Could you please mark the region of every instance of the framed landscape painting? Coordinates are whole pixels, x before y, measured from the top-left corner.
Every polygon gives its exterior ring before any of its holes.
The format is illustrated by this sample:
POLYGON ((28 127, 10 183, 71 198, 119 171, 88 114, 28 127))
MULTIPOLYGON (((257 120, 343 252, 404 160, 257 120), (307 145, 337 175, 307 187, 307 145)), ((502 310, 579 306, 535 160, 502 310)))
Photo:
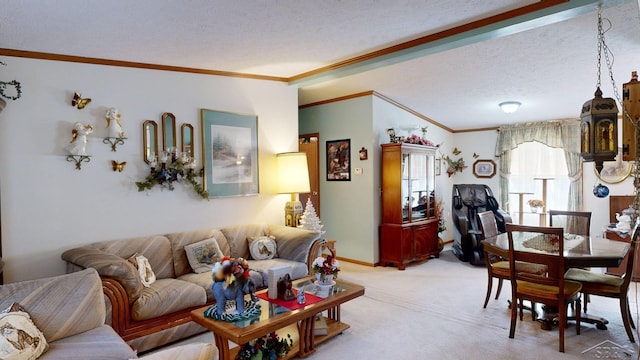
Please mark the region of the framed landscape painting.
POLYGON ((259 193, 258 161, 257 116, 204 109, 201 109, 202 147, 203 167, 204 165, 203 183, 210 198, 238 196, 255 195, 259 193))
POLYGON ((345 139, 341 140, 327 141, 326 143, 327 181, 350 181, 351 170, 350 157, 350 139, 345 139))

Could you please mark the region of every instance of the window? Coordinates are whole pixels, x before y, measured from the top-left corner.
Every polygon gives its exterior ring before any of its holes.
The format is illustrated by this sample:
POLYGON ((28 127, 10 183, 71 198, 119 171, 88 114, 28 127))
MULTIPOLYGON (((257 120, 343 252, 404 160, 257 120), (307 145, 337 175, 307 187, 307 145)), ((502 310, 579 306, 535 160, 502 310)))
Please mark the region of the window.
POLYGON ((527 202, 532 199, 539 199, 545 201, 546 210, 552 209, 557 210, 568 210, 569 181, 564 152, 563 148, 553 148, 538 142, 533 141, 521 144, 512 151, 511 165, 509 183, 509 200, 511 214, 514 222, 519 222, 520 217, 519 210, 519 193, 532 193, 523 195, 523 206, 522 223, 526 225, 546 225, 545 214, 537 214, 533 212, 527 202), (543 198, 543 187, 546 182, 546 199, 543 198))

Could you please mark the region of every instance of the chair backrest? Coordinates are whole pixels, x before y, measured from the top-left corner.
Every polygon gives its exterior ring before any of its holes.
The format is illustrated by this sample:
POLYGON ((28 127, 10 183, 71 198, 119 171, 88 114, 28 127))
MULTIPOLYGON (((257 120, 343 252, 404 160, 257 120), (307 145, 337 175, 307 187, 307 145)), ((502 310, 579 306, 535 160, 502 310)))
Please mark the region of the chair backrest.
POLYGON ((483 239, 484 239, 498 235, 499 233, 496 220, 493 211, 485 211, 478 214, 478 218, 480 227, 482 234, 483 239))
POLYGON ((627 262, 625 272, 622 276, 624 280, 621 289, 624 293, 627 291, 631 280, 633 276, 634 267, 636 254, 636 244, 640 239, 640 217, 638 217, 632 232, 630 248, 627 257, 627 262))
POLYGON ((549 225, 552 227, 563 227, 565 233, 589 236, 590 234, 590 228, 591 212, 571 211, 549 210, 549 225))
MULTIPOLYGON (((564 245, 564 236, 562 228, 530 226, 511 224, 506 224, 509 244, 509 256, 511 279, 526 281, 539 284, 557 286, 562 289, 564 286, 565 259, 563 255, 564 245), (548 266, 548 271, 546 275, 539 275, 528 273, 518 273, 515 264, 516 261, 521 261, 538 264, 542 264, 548 266)), ((512 287, 516 288, 515 282, 512 280, 512 287)))

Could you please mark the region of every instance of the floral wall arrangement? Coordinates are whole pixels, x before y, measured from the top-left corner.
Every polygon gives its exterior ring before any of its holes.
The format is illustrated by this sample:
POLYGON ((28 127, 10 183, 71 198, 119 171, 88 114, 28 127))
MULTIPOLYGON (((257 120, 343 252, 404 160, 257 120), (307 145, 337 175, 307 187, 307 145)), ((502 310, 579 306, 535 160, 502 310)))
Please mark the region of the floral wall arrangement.
POLYGON ((462 170, 467 167, 465 164, 464 159, 461 157, 456 160, 454 160, 450 157, 448 155, 442 158, 447 162, 447 169, 446 171, 449 177, 450 177, 456 174, 455 173, 464 171, 462 170))

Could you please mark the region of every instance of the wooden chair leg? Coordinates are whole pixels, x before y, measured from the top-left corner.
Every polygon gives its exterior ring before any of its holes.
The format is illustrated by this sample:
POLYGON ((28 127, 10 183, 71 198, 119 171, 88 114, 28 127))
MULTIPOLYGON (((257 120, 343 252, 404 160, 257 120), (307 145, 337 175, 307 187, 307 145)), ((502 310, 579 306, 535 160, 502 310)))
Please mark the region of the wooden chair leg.
POLYGON ((579 297, 576 301, 575 322, 576 320, 576 334, 579 335, 580 335, 581 329, 580 323, 581 313, 581 300, 579 297))
POLYGON ((524 320, 523 319, 523 315, 524 301, 523 299, 519 299, 519 303, 518 308, 519 306, 519 313, 520 321, 524 320))
POLYGON ((510 329, 509 334, 509 338, 514 338, 515 333, 515 329, 517 317, 518 305, 518 299, 513 297, 512 296, 511 316, 510 329))
POLYGON ((498 299, 501 292, 502 287, 503 283, 503 279, 501 278, 499 278, 498 285, 495 298, 496 300, 498 299))
POLYGON ((565 304, 561 304, 558 309, 559 314, 559 324, 558 328, 559 334, 559 352, 564 352, 564 338, 565 328, 567 324, 567 305, 565 304))
MULTIPOLYGON (((486 308, 491 295, 492 285, 493 281, 493 277, 490 271, 488 271, 488 280, 487 291, 484 303, 483 308, 486 308)), ((487 266, 490 266, 490 264, 487 264, 487 266)), ((500 281, 502 281, 501 278, 500 281)))
POLYGON ((620 298, 620 308, 622 316, 624 326, 630 341, 630 342, 635 343, 635 341, 632 330, 631 331, 630 320, 631 317, 630 314, 628 299, 625 295, 620 298))
POLYGON ((587 294, 583 293, 584 297, 584 307, 583 309, 584 313, 587 313, 587 307, 588 303, 590 300, 589 294, 587 294))

